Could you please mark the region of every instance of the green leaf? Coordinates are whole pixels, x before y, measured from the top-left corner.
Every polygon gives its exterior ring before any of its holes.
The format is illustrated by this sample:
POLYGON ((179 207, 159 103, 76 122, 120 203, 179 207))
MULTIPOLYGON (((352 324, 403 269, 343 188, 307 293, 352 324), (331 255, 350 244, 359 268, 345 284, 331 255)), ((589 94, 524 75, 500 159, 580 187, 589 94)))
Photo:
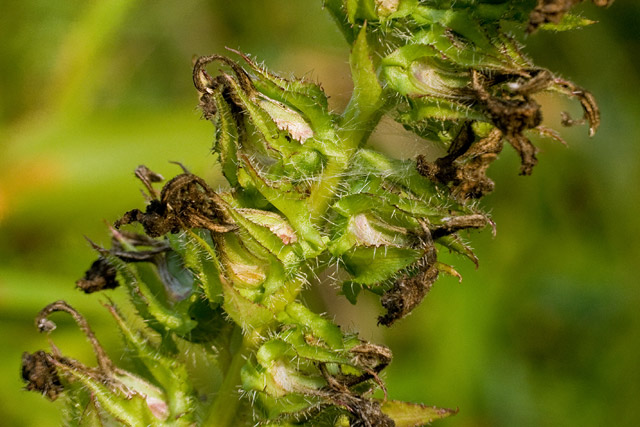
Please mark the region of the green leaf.
POLYGON ((376 20, 378 17, 376 11, 375 0, 347 0, 346 5, 347 3, 348 20, 352 25, 359 21, 376 20))
POLYGON ((153 266, 143 262, 136 265, 128 264, 114 256, 107 256, 109 262, 117 269, 120 276, 130 292, 131 298, 139 313, 145 320, 151 321, 149 325, 155 328, 159 326, 182 335, 186 334, 196 326, 196 322, 192 320, 186 311, 181 312, 170 306, 161 293, 163 286, 159 277, 153 266))
POLYGON ((288 132, 291 138, 303 144, 309 139, 314 137, 314 131, 310 125, 301 114, 288 107, 283 104, 270 100, 259 100, 258 104, 271 118, 279 129, 288 132))
POLYGON ((450 250, 466 257, 469 259, 478 267, 479 260, 471 248, 471 247, 464 243, 460 237, 456 234, 446 235, 435 240, 435 243, 441 245, 450 250))
POLYGON ((333 132, 331 114, 329 113, 327 96, 319 85, 302 79, 295 79, 287 80, 271 73, 254 63, 248 56, 240 54, 243 58, 258 75, 258 79, 254 81, 255 87, 262 93, 271 98, 281 102, 301 112, 305 119, 310 122, 314 133, 321 138, 330 138, 333 132))
POLYGON ((365 24, 361 29, 353 46, 350 58, 350 65, 354 87, 351 99, 340 119, 339 125, 346 143, 353 147, 361 145, 366 139, 382 114, 385 101, 382 88, 378 80, 376 69, 373 59, 375 53, 371 51, 367 38, 367 25, 365 24), (351 129, 354 123, 358 123, 358 129, 351 129))
POLYGON ((60 364, 59 369, 69 376, 83 385, 91 393, 92 397, 99 403, 101 408, 110 414, 124 425, 135 427, 145 427, 161 425, 160 421, 152 414, 146 401, 141 395, 136 393, 131 396, 124 396, 124 394, 117 393, 111 390, 94 376, 83 372, 79 369, 74 369, 64 364, 60 364))
POLYGON ((352 281, 344 281, 341 287, 341 294, 345 296, 345 297, 351 304, 356 305, 358 296, 363 289, 363 285, 356 283, 352 281))
POLYGON ((351 363, 351 358, 346 356, 343 352, 336 351, 317 345, 313 345, 307 344, 305 337, 299 329, 288 331, 282 334, 282 340, 288 344, 291 345, 292 353, 301 358, 314 362, 334 363, 343 364, 347 364, 351 363))
POLYGON ((457 413, 457 410, 446 409, 399 401, 386 401, 381 406, 382 412, 392 418, 395 423, 396 427, 419 427, 430 423, 436 420, 444 418, 457 413))
POLYGON ((268 112, 265 110, 261 100, 256 93, 250 94, 244 91, 239 82, 229 78, 230 87, 231 86, 246 115, 244 122, 246 128, 246 139, 251 141, 256 145, 262 145, 265 150, 274 150, 288 156, 294 153, 299 149, 300 145, 297 141, 287 139, 286 132, 280 130, 277 124, 268 112))
POLYGON ((215 91, 213 95, 216 105, 217 110, 216 119, 216 136, 214 150, 220 154, 220 160, 223 174, 230 184, 234 187, 238 185, 237 170, 237 146, 239 141, 237 125, 235 120, 232 115, 230 107, 224 99, 220 91, 215 91))
POLYGON ((227 233, 215 241, 220 251, 220 256, 225 272, 226 277, 230 280, 237 289, 249 289, 258 290, 267 277, 268 262, 262 257, 250 250, 238 233, 227 233))
POLYGON ((367 37, 367 27, 365 24, 360 31, 352 50, 350 58, 350 63, 354 86, 352 101, 359 103, 358 107, 362 110, 362 114, 369 114, 381 107, 381 100, 382 90, 377 77, 373 57, 374 53, 370 49, 367 37))
POLYGON ((355 29, 348 20, 347 14, 346 3, 344 0, 323 0, 323 4, 326 9, 331 15, 335 21, 336 24, 349 44, 352 44, 355 39, 356 35, 355 29))
POLYGON ((582 28, 594 24, 598 22, 574 14, 566 13, 562 18, 560 22, 556 23, 546 23, 539 26, 538 28, 543 30, 550 31, 565 31, 582 28))
POLYGON ((185 422, 189 420, 193 421, 194 402, 195 396, 185 365, 176 359, 175 355, 166 353, 163 349, 151 345, 151 339, 144 334, 133 330, 130 325, 117 311, 114 305, 106 305, 114 318, 127 343, 134 349, 136 356, 147 368, 155 380, 163 389, 166 395, 170 415, 185 422))
POLYGON ((210 303, 214 306, 219 306, 222 302, 221 265, 218 257, 215 251, 205 239, 192 230, 186 230, 184 239, 185 261, 185 266, 191 269, 201 284, 205 294, 210 303))
POLYGON ((268 182, 255 170, 249 159, 245 159, 246 171, 257 189, 264 197, 284 214, 291 225, 301 239, 300 243, 306 258, 310 258, 319 254, 326 246, 324 240, 312 223, 308 205, 301 194, 294 191, 284 191, 279 188, 270 186, 268 182))
POLYGON ((437 189, 433 182, 418 173, 415 161, 411 160, 399 160, 390 158, 383 154, 370 149, 360 149, 354 159, 355 167, 358 167, 363 175, 370 174, 374 176, 381 176, 387 181, 394 184, 402 186, 411 192, 416 196, 424 200, 429 200, 431 204, 452 204, 451 200, 444 197, 437 189))
POLYGON ((422 255, 422 251, 406 248, 384 247, 378 248, 357 248, 344 254, 342 258, 345 264, 347 270, 352 276, 351 280, 354 282, 369 285, 376 284, 390 278, 399 271, 409 266, 418 260, 422 255))

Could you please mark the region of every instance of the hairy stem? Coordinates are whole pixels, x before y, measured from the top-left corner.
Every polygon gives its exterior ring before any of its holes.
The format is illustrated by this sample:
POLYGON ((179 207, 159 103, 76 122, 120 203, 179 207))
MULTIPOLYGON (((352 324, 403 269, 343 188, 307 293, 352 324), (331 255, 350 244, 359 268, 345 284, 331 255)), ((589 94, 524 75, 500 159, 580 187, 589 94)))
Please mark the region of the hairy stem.
POLYGON ((206 427, 224 427, 237 425, 238 410, 240 406, 241 400, 239 394, 239 387, 241 383, 240 373, 242 368, 246 363, 246 359, 257 347, 260 341, 260 336, 255 330, 244 335, 241 346, 237 350, 232 358, 222 383, 217 393, 217 397, 211 407, 209 412, 202 425, 206 427))

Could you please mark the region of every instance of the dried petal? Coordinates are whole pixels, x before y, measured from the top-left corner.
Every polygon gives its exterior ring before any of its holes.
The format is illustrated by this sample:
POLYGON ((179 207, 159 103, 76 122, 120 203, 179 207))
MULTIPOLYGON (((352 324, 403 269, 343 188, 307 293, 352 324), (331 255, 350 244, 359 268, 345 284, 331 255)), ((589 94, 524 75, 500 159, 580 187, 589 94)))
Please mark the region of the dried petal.
POLYGON ((119 286, 119 283, 116 279, 116 270, 105 258, 101 257, 92 263, 91 267, 86 271, 84 277, 76 281, 76 286, 84 292, 88 294, 107 289, 113 289, 119 286))
POLYGON ((39 392, 48 398, 53 401, 65 390, 57 373, 56 367, 51 360, 51 356, 43 351, 37 351, 32 354, 24 352, 22 356, 22 378, 27 383, 26 390, 39 392))
MULTIPOLYGON (((594 96, 589 92, 577 86, 573 82, 557 78, 554 82, 560 90, 567 95, 578 99, 584 111, 584 117, 589 123, 589 132, 590 136, 594 136, 600 124, 600 113, 594 96)), ((567 113, 563 113, 563 117, 562 124, 565 126, 571 126, 575 124, 581 124, 583 121, 575 121, 570 118, 567 113)))
POLYGON ((152 237, 158 237, 168 233, 176 233, 186 228, 204 228, 217 233, 232 231, 236 227, 224 212, 222 199, 214 192, 202 178, 188 173, 184 173, 175 177, 166 184, 162 190, 160 200, 152 200, 147 207, 146 212, 135 209, 124 214, 122 218, 116 222, 116 228, 122 225, 137 222, 142 224, 147 234, 152 237))
POLYGON ((135 174, 141 181, 145 186, 150 196, 154 199, 158 199, 159 195, 156 189, 153 188, 152 183, 162 182, 165 178, 161 175, 154 172, 144 165, 139 165, 135 170, 135 174))
POLYGON ((259 104, 269 115, 276 124, 279 129, 287 131, 293 139, 303 143, 308 139, 314 136, 313 130, 300 114, 280 103, 273 100, 262 100, 259 104))

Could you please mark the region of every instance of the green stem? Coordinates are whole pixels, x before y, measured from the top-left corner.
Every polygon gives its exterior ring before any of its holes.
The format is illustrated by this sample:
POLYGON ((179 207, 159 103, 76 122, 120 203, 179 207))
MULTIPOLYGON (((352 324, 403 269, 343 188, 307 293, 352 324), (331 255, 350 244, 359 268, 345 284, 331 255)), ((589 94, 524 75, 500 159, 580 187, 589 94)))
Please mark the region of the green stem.
MULTIPOLYGON (((321 227, 323 223, 323 218, 336 194, 338 186, 344 178, 344 173, 348 168, 357 149, 364 144, 379 122, 386 110, 385 105, 374 114, 361 115, 356 112, 346 111, 343 117, 349 117, 353 126, 349 128, 343 128, 337 132, 337 138, 341 145, 342 155, 331 159, 327 162, 321 178, 312 190, 308 200, 309 210, 312 220, 317 226, 321 227)), ((353 100, 349 105, 356 104, 353 100)))
POLYGON ((323 221, 323 217, 330 205, 336 193, 336 189, 343 177, 343 173, 347 168, 351 157, 354 150, 350 150, 347 154, 343 156, 331 158, 327 163, 325 167, 321 178, 312 190, 308 200, 308 206, 312 221, 319 227, 323 221))
POLYGON ((205 427, 228 427, 238 425, 237 413, 241 402, 240 396, 238 394, 238 388, 241 383, 240 373, 242 368, 246 363, 246 359, 257 347, 260 340, 259 333, 255 332, 244 335, 241 346, 237 350, 233 356, 223 381, 217 393, 217 396, 211 407, 209 412, 202 425, 205 427))
MULTIPOLYGON (((350 60, 352 78, 354 85, 350 101, 345 110, 337 122, 336 139, 337 144, 335 152, 340 153, 332 156, 326 166, 322 176, 316 187, 312 189, 309 199, 309 206, 312 219, 318 225, 336 194, 337 188, 343 178, 353 156, 359 147, 364 145, 388 108, 388 100, 378 81, 376 70, 369 47, 367 37, 367 30, 366 25, 359 30, 359 34, 353 45, 350 60)), ((332 1, 326 4, 331 9, 332 1)))

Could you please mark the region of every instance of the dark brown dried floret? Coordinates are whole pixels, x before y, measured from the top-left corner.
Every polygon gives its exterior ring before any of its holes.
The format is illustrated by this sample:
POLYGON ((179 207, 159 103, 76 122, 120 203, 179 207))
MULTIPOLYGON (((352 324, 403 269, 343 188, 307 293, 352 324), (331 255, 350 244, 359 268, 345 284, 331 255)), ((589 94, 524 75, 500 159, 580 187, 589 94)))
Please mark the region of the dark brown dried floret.
POLYGON ((387 347, 366 342, 365 342, 350 349, 349 351, 352 355, 353 359, 355 365, 364 369, 370 370, 378 373, 390 363, 392 359, 392 351, 387 347))
POLYGON ((91 267, 85 272, 84 277, 76 281, 76 286, 84 292, 88 294, 107 289, 113 289, 118 287, 119 283, 116 278, 116 270, 105 258, 101 257, 92 263, 91 267))
POLYGON ((488 136, 475 143, 471 148, 460 160, 456 173, 456 178, 453 182, 453 194, 462 199, 477 199, 492 192, 494 188, 494 183, 486 174, 488 168, 493 161, 496 160, 503 147, 502 134, 498 129, 493 129, 488 136))
POLYGON ((378 323, 387 326, 391 326, 394 322, 407 316, 415 308, 420 304, 430 290, 433 284, 437 279, 439 272, 436 265, 437 261, 437 254, 431 233, 427 227, 423 224, 424 233, 421 237, 425 250, 425 254, 417 263, 418 273, 413 275, 404 275, 397 280, 392 288, 387 291, 381 298, 381 303, 387 312, 378 318, 378 323))
POLYGON ((409 277, 405 276, 397 280, 392 288, 381 297, 381 304, 387 310, 386 314, 378 318, 378 323, 386 326, 390 326, 396 321, 407 316, 410 312, 420 304, 430 290, 433 284, 436 280, 439 272, 434 263, 433 265, 425 266, 417 275, 409 277))
POLYGON ((39 392, 48 398, 53 401, 65 390, 59 378, 55 364, 53 363, 50 355, 41 350, 31 354, 24 352, 22 356, 22 363, 21 372, 23 380, 28 383, 24 388, 29 391, 35 391, 39 392))
POLYGON ((396 425, 393 419, 392 419, 382 412, 380 402, 376 400, 357 396, 343 396, 344 404, 354 415, 354 419, 351 425, 355 427, 395 427, 396 425))
POLYGON ((479 198, 491 192, 495 184, 486 176, 486 172, 491 163, 497 158, 503 147, 501 130, 493 129, 486 138, 473 142, 473 133, 469 122, 462 129, 449 148, 448 154, 432 163, 426 160, 425 156, 419 155, 416 160, 416 165, 418 172, 432 180, 449 186, 454 196, 461 200, 479 198))
POLYGON ((148 204, 145 212, 135 209, 125 213, 121 219, 116 222, 116 227, 135 222, 139 222, 150 237, 158 237, 168 233, 176 233, 187 228, 203 228, 215 232, 228 232, 236 228, 232 221, 224 211, 222 199, 209 187, 203 179, 189 173, 185 173, 175 177, 164 186, 160 195, 160 199, 154 199, 148 204))
POLYGON ((431 233, 432 238, 435 239, 452 234, 460 230, 469 229, 476 229, 485 227, 489 222, 488 218, 484 215, 480 214, 472 214, 470 215, 463 215, 447 218, 439 225, 432 230, 431 233))
POLYGON ((327 387, 318 393, 334 405, 342 407, 348 410, 352 416, 351 426, 370 427, 394 427, 396 424, 392 419, 382 412, 380 402, 351 391, 345 382, 329 373, 324 363, 320 363, 319 367, 324 378, 327 382, 327 387))
POLYGON ((472 121, 466 121, 461 128, 457 136, 453 139, 446 155, 438 159, 432 164, 426 161, 425 156, 419 155, 417 159, 417 169, 420 174, 438 182, 445 184, 457 180, 457 165, 453 163, 466 153, 473 144, 475 137, 472 128, 472 121))
POLYGON ((193 79, 194 85, 200 94, 200 107, 204 116, 208 120, 214 118, 217 112, 216 103, 213 94, 217 92, 221 93, 230 103, 232 110, 234 110, 234 105, 243 103, 234 94, 230 82, 236 80, 242 89, 251 95, 256 92, 250 77, 242 67, 234 61, 226 57, 218 55, 212 55, 200 57, 195 61, 193 71, 193 79), (213 77, 205 70, 209 64, 217 62, 230 68, 235 75, 236 79, 223 72, 219 75, 213 77))
POLYGON ((472 88, 478 101, 484 108, 485 112, 494 125, 502 132, 507 140, 521 156, 521 175, 530 175, 533 168, 537 163, 536 155, 537 149, 528 138, 523 135, 524 131, 535 128, 541 124, 542 120, 541 107, 537 102, 530 98, 530 94, 544 89, 552 83, 552 76, 545 70, 532 70, 530 80, 523 82, 515 82, 515 88, 512 94, 503 93, 498 96, 492 95, 488 90, 489 83, 486 78, 476 71, 472 71, 472 88))
POLYGON ((156 240, 142 234, 123 231, 117 231, 113 230, 114 234, 112 241, 112 249, 103 248, 87 238, 92 247, 102 255, 107 256, 114 256, 126 262, 154 262, 160 254, 170 251, 171 249, 168 241, 164 240, 156 240), (125 240, 130 245, 137 247, 147 247, 150 249, 136 250, 127 250, 123 248, 123 245, 119 239, 125 240))

